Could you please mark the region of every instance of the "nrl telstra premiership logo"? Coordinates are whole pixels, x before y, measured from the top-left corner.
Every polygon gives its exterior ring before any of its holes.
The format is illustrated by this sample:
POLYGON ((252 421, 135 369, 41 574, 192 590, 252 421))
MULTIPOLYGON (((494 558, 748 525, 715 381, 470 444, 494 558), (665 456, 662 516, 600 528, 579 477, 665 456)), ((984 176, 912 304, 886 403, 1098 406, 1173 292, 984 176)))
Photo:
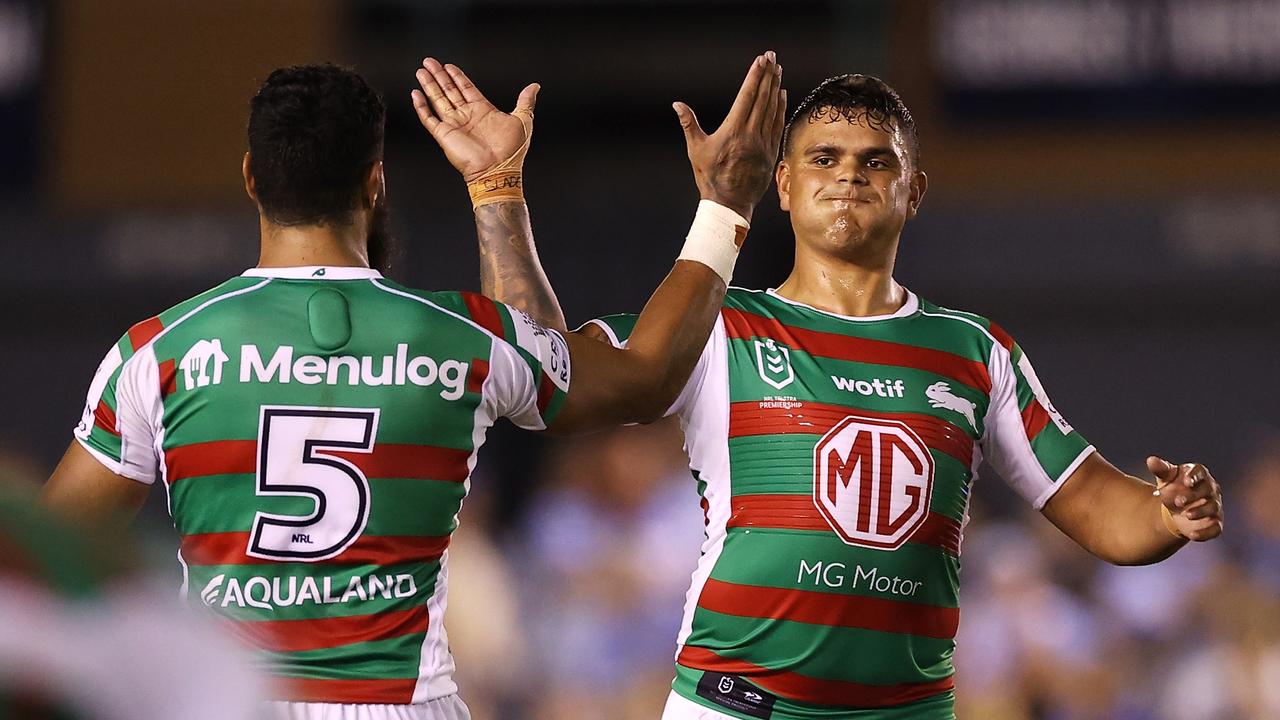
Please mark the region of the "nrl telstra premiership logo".
POLYGON ((776 389, 781 389, 792 383, 796 377, 790 361, 789 348, 778 343, 773 338, 755 339, 755 347, 758 371, 762 380, 776 389))

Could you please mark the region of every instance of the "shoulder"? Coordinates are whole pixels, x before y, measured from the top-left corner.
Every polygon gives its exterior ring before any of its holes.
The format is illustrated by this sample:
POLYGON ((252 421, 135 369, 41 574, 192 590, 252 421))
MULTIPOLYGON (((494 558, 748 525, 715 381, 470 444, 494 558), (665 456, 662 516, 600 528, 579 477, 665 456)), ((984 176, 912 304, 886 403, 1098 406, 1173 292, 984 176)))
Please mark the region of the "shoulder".
POLYGON ((1011 353, 1015 346, 1014 340, 1001 326, 985 316, 966 311, 940 306, 921 298, 919 316, 945 334, 966 338, 973 342, 990 347, 998 346, 1011 353))
POLYGON ((121 336, 116 345, 122 362, 126 362, 144 348, 162 339, 172 328, 208 314, 224 301, 247 295, 264 287, 270 281, 264 278, 236 277, 176 304, 155 315, 135 323, 121 336))
POLYGON ((751 289, 734 286, 730 286, 726 292, 724 303, 725 308, 761 313, 769 313, 771 308, 779 304, 779 300, 767 291, 751 289))

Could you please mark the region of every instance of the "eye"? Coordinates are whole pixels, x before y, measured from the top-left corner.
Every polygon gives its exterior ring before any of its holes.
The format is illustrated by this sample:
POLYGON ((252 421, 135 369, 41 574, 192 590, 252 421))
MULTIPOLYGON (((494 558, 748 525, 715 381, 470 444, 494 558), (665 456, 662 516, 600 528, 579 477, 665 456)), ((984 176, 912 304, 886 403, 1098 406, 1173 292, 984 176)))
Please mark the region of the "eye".
POLYGON ((878 159, 872 159, 867 162, 867 166, 873 169, 886 169, 889 167, 887 163, 882 160, 878 159))
POLYGON ((835 159, 829 156, 820 156, 815 158, 813 162, 820 167, 830 167, 835 163, 835 159))

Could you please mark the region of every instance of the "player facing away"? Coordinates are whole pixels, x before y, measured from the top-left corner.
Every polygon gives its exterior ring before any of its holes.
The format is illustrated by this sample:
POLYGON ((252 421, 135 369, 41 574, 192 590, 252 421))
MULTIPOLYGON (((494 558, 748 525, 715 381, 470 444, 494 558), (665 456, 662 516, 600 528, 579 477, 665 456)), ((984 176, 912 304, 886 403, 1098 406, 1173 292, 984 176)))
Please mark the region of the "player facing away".
MULTIPOLYGON (((1055 410, 1023 350, 997 325, 978 315, 936 306, 895 282, 893 271, 901 230, 919 208, 927 186, 912 116, 893 90, 877 78, 847 74, 824 82, 801 102, 789 119, 775 176, 782 210, 789 212, 796 242, 794 271, 777 290, 729 289, 711 337, 686 387, 667 413, 680 415, 707 531, 679 633, 676 674, 664 719, 724 718, 924 720, 954 717, 952 652, 958 623, 960 541, 976 470, 985 458, 1019 494, 1086 550, 1114 564, 1145 564, 1165 559, 1188 541, 1212 540, 1223 531, 1219 486, 1203 466, 1147 459, 1159 490, 1114 468, 1055 410)), ((483 275, 493 277, 529 254, 500 232, 481 225, 483 275)), ((532 309, 547 304, 545 284, 529 273, 524 284, 490 284, 496 298, 532 309)), ((595 319, 584 328, 619 348, 634 338, 633 315, 595 319)), ((690 109, 676 105, 691 151, 703 136, 690 109)))
MULTIPOLYGON (((472 293, 420 291, 395 283, 368 266, 386 215, 382 157, 384 103, 358 74, 335 66, 294 67, 273 71, 252 100, 243 180, 262 218, 259 266, 135 326, 109 351, 95 376, 75 439, 44 490, 45 503, 86 523, 135 512, 152 483, 163 485, 181 545, 184 593, 205 603, 262 652, 264 666, 277 680, 272 715, 283 718, 452 720, 469 716, 452 679, 453 663, 443 626, 449 542, 485 432, 501 416, 526 429, 569 432, 657 417, 683 386, 714 323, 751 210, 767 189, 785 118, 772 54, 753 63, 734 110, 715 139, 720 151, 695 169, 722 182, 704 197, 681 257, 640 315, 633 346, 621 352, 588 338, 543 327, 518 310, 472 293)), ((517 188, 536 87, 528 87, 509 127, 512 145, 472 187, 479 207, 517 188)))

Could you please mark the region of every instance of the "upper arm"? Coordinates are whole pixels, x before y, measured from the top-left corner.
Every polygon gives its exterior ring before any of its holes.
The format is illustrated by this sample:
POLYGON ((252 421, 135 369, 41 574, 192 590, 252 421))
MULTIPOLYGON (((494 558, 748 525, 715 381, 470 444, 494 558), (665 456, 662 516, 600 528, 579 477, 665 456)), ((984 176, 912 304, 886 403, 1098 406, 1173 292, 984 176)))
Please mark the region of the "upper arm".
POLYGON ((988 366, 992 386, 982 441, 983 453, 1002 478, 1037 509, 1042 509, 1093 452, 1093 448, 1065 419, 1054 407, 1025 354, 1018 345, 1011 343, 1008 349, 998 344, 993 346, 988 366))
POLYGON ((78 440, 72 442, 40 494, 42 502, 53 511, 70 519, 88 521, 96 524, 106 522, 111 523, 129 521, 142 506, 150 486, 146 484, 121 476, 105 465, 78 440))
POLYGON ((107 353, 90 384, 80 422, 74 430, 74 440, 46 485, 42 495, 45 503, 57 511, 79 518, 105 519, 110 516, 132 517, 136 513, 156 475, 158 464, 155 447, 155 423, 161 411, 160 382, 154 354, 147 345, 135 352, 122 340, 107 353))

